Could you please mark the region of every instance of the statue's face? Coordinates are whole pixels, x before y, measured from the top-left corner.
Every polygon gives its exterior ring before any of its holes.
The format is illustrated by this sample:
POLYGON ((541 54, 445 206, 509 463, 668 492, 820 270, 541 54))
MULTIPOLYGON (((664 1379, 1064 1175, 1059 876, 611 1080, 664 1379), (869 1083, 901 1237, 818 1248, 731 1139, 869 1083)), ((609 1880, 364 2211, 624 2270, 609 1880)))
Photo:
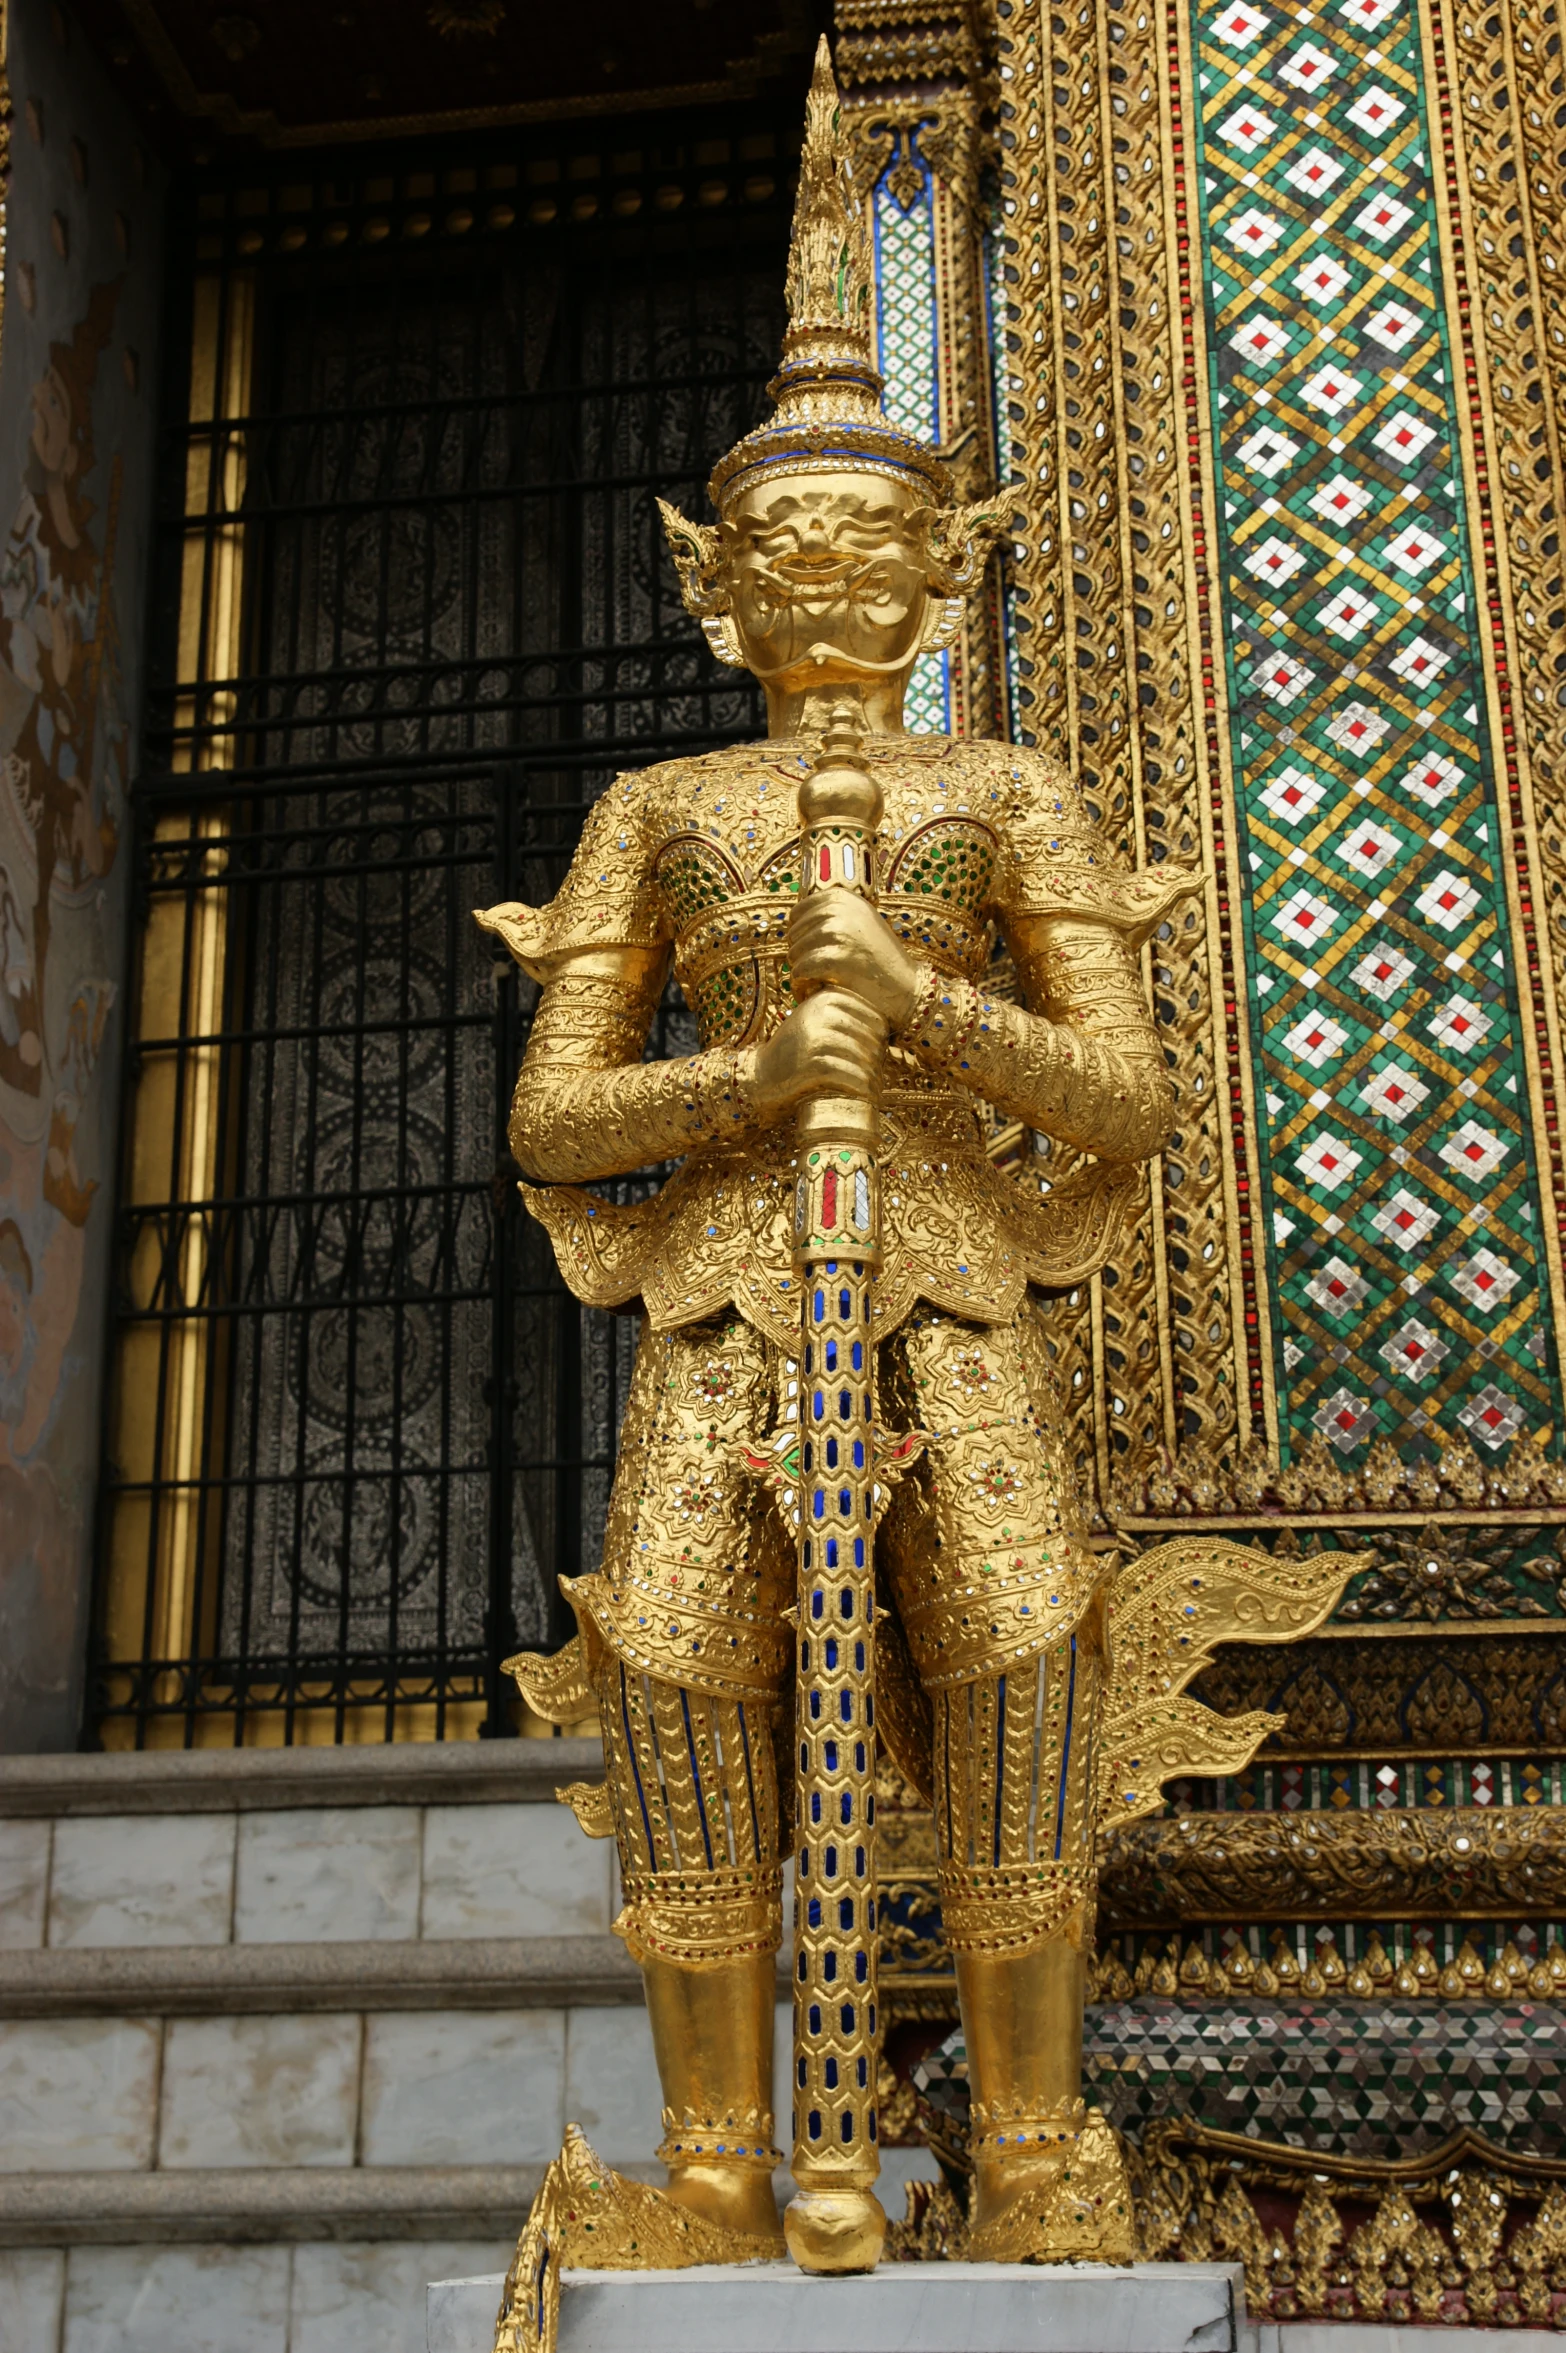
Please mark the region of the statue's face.
POLYGON ((795 691, 907 670, 919 651, 926 625, 930 590, 921 517, 929 511, 915 490, 878 476, 846 472, 767 480, 744 493, 724 519, 724 571, 735 625, 747 667, 773 687, 795 691))

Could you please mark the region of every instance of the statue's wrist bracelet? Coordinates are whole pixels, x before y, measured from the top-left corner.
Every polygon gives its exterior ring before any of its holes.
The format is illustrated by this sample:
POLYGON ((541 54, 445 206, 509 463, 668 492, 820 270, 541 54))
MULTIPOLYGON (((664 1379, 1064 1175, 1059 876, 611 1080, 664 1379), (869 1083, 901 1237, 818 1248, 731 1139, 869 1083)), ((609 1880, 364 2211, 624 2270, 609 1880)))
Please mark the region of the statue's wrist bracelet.
POLYGON ((947 985, 939 971, 929 963, 916 964, 916 977, 913 1001, 906 1019, 892 1027, 891 1034, 893 1041, 914 1050, 928 1024, 939 999, 947 985))
POLYGON ((911 1017, 899 1034, 899 1041, 929 1065, 941 1068, 960 1068, 967 1049, 979 1027, 985 1008, 980 992, 966 979, 947 979, 931 966, 922 967, 919 990, 911 1017))
POLYGON ((747 1131, 760 1123, 761 1113, 754 1085, 755 1061, 754 1050, 739 1048, 708 1052, 699 1058, 701 1066, 693 1092, 700 1107, 701 1125, 705 1134, 717 1140, 737 1130, 747 1131))

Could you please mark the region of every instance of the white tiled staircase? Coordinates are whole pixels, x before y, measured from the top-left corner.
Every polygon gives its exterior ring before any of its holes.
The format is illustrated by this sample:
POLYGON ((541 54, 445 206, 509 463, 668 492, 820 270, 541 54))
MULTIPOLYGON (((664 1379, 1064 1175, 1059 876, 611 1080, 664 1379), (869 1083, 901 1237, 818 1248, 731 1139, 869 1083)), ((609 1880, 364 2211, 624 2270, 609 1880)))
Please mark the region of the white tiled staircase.
POLYGON ((0 1760, 0 2353, 421 2353, 425 2281, 498 2268, 569 2114, 608 2159, 641 2171, 659 2135, 659 2098, 637 1974, 609 1927, 616 1902, 611 1844, 586 1841, 553 1789, 599 1770, 595 1742, 521 1741, 489 1744, 0 1760))

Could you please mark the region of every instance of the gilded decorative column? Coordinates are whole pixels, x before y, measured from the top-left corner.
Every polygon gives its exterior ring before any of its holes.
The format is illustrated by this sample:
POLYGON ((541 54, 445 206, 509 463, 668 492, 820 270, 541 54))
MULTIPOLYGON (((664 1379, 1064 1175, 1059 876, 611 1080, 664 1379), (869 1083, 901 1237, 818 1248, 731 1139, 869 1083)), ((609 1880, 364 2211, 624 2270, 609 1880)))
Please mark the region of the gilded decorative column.
POLYGON ((1461 1903, 1423 1865, 1426 1817, 1506 1827, 1566 1800, 1558 1761, 1566 1683, 1566 1464, 1562 1458, 1562 1007, 1566 994, 1566 617, 1557 524, 1566 496, 1566 146, 1556 120, 1560 16, 1530 0, 1475 17, 1443 0, 1339 0, 1302 12, 1263 0, 997 1, 992 33, 1004 298, 996 316, 997 425, 1018 495, 1010 576, 1016 733, 1056 748, 1137 859, 1202 854, 1212 885, 1148 950, 1149 977, 1178 1092, 1179 1121, 1125 1253, 1051 1318, 1100 1515, 1132 1546, 1200 1525, 1291 1552, 1337 1541, 1377 1551, 1326 1629, 1295 1653, 1224 1654, 1196 1688, 1225 1713, 1266 1705, 1288 1719, 1247 1774, 1175 1792, 1177 1808, 1338 1825, 1330 1886, 1243 1872, 1196 1904, 1177 1823, 1141 1830, 1107 1873, 1102 1966, 1149 1984, 1172 1931, 1194 1939, 1193 1999, 1227 1952, 1298 1986, 1322 1956, 1328 1990, 1542 1987, 1559 1926, 1559 1872, 1461 1903))
MULTIPOLYGON (((1076 0, 1053 39, 1041 6, 1012 4, 999 18, 1001 190, 1009 311, 1005 374, 1015 475, 1024 512, 1014 551, 1019 694, 1015 731, 1060 752, 1075 767, 1089 801, 1137 860, 1212 854, 1211 823, 1202 788, 1191 597, 1201 541, 1188 507, 1170 273, 1175 248, 1168 84, 1154 14, 1076 0)), ((1250 1438, 1255 1407, 1233 1282, 1237 1191, 1218 1026, 1223 910, 1216 890, 1169 925, 1147 954, 1158 1013, 1173 1045, 1181 1122, 1167 1153, 1144 1174, 1149 1214, 1134 1217, 1132 1250, 1059 1317, 1086 1457, 1106 1506, 1181 1448, 1230 1449, 1250 1438)))
MULTIPOLYGON (((952 462, 959 499, 986 498, 1007 469, 995 399, 993 295, 997 286, 993 195, 993 33, 988 0, 838 0, 835 54, 838 77, 858 138, 858 176, 872 213, 877 285, 877 345, 887 413, 941 448, 952 462)), ((1003 737, 1012 732, 1004 650, 1001 566, 994 563, 986 596, 971 598, 960 639, 950 651, 925 657, 910 688, 907 723, 916 730, 1003 737)))

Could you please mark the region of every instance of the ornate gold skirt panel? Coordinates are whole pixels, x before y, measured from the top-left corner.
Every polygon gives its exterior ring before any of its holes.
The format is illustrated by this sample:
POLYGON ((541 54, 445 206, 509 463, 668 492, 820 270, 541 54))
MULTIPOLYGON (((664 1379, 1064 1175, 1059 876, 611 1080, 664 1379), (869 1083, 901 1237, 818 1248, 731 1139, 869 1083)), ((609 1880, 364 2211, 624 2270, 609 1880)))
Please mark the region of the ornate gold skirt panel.
POLYGON ((793 1539, 748 1461, 797 1411, 797 1380, 790 1360, 736 1314, 666 1333, 641 1329, 607 1518, 602 1572, 566 1585, 579 1620, 595 1623, 608 1647, 633 1668, 696 1689, 774 1695, 790 1661, 791 1645, 783 1614, 794 1601, 793 1539))
MULTIPOLYGON (((579 1619, 628 1670, 696 1692, 774 1699, 791 1664, 792 1533, 785 1520, 798 1427, 796 1363, 736 1315, 661 1333, 643 1327, 622 1434, 601 1572, 566 1585, 579 1619)), ((1063 1453, 1063 1411, 1033 1304, 1012 1324, 976 1326, 922 1307, 875 1353, 879 1414, 887 1436, 884 1564, 920 1679, 932 1690, 1029 1658, 1070 1633, 1094 1600, 1099 1574, 1073 1472, 1063 1453)))

